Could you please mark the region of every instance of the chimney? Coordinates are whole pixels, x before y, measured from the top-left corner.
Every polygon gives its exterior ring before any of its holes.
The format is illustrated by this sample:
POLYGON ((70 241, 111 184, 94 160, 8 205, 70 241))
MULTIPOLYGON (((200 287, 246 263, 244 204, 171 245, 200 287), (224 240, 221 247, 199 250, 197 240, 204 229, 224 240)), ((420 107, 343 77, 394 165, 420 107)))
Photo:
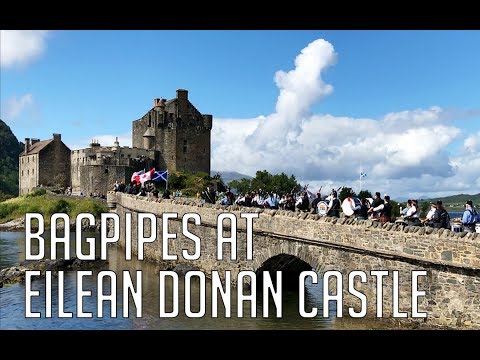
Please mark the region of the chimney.
POLYGON ((90 144, 91 149, 92 148, 96 147, 100 147, 100 144, 98 140, 94 139, 93 138, 90 144))
POLYGON ((30 149, 30 138, 25 138, 25 147, 24 149, 25 153, 28 153, 30 149))
POLYGON ((61 141, 61 134, 53 133, 53 140, 56 141, 61 141))
POLYGON ((177 99, 180 101, 187 101, 188 99, 188 91, 183 89, 179 89, 176 91, 177 95, 177 99))
POLYGON ((165 102, 166 100, 162 98, 155 98, 153 102, 154 104, 154 108, 157 112, 159 110, 164 110, 165 106, 165 102))
POLYGON ((40 141, 40 139, 36 139, 32 138, 31 140, 31 144, 30 145, 32 146, 36 143, 40 141))

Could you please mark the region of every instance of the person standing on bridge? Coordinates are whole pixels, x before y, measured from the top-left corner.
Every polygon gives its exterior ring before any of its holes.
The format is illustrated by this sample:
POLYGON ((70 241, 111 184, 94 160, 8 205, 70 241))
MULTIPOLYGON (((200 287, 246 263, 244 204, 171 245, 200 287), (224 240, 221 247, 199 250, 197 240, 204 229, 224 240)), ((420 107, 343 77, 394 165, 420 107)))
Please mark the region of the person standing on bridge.
POLYGON ((473 207, 473 204, 472 200, 467 200, 465 207, 466 208, 462 217, 462 222, 464 227, 464 231, 472 233, 475 232, 475 228, 478 221, 479 223, 480 219, 480 218, 477 212, 473 207))

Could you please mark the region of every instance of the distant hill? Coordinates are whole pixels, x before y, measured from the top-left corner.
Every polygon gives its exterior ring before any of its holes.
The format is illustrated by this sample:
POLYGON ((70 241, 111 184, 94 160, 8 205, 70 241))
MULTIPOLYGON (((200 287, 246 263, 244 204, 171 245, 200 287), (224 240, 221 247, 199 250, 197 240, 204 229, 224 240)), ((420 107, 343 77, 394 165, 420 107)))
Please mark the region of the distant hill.
POLYGON ((218 172, 220 174, 223 181, 226 184, 233 180, 239 180, 243 178, 252 179, 253 177, 243 174, 233 171, 211 171, 211 176, 215 176, 218 172))
POLYGON ((476 208, 480 208, 480 193, 473 195, 465 194, 461 194, 444 197, 431 199, 423 199, 420 201, 432 201, 434 202, 440 199, 443 203, 444 207, 455 208, 463 208, 463 207, 467 200, 472 200, 473 204, 476 208))
POLYGON ((19 142, 16 137, 12 132, 9 126, 5 122, 0 119, 0 193, 18 196, 18 156, 24 147, 23 143, 19 142))

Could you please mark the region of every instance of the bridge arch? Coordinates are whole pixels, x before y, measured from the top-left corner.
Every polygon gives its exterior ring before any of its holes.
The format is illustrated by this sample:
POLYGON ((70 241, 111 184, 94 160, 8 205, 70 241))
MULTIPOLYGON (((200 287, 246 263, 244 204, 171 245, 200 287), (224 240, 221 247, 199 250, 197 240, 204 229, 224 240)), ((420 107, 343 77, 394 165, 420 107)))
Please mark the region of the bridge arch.
POLYGON ((264 271, 268 271, 274 283, 276 276, 276 271, 282 271, 283 288, 288 288, 293 290, 298 289, 298 279, 301 272, 312 270, 318 272, 323 269, 323 265, 316 259, 308 249, 308 244, 304 244, 296 242, 286 242, 281 244, 273 245, 255 252, 254 263, 251 270, 257 274, 257 285, 263 284, 262 276, 264 271))

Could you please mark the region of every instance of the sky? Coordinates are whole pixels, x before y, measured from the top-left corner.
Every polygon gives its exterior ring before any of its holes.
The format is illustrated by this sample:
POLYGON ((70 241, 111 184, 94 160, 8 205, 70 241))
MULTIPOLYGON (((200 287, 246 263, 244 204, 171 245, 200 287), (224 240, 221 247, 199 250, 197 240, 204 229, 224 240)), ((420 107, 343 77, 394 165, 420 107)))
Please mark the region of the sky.
POLYGON ((132 123, 152 108, 154 98, 175 98, 177 89, 188 89, 190 102, 202 113, 213 115, 211 169, 217 171, 236 171, 253 177, 258 170, 293 175, 311 190, 350 187, 357 192, 361 189, 390 195, 393 199, 430 198, 462 193, 480 194, 480 31, 349 30, 333 31, 311 30, 168 31, 164 30, 110 31, 13 31, 0 31, 0 115, 21 142, 26 138, 50 139, 53 133, 60 133, 64 142, 73 150, 87 147, 93 138, 103 145, 112 145, 117 135, 122 146, 131 146, 132 123), (360 172, 368 174, 360 180, 360 172))

